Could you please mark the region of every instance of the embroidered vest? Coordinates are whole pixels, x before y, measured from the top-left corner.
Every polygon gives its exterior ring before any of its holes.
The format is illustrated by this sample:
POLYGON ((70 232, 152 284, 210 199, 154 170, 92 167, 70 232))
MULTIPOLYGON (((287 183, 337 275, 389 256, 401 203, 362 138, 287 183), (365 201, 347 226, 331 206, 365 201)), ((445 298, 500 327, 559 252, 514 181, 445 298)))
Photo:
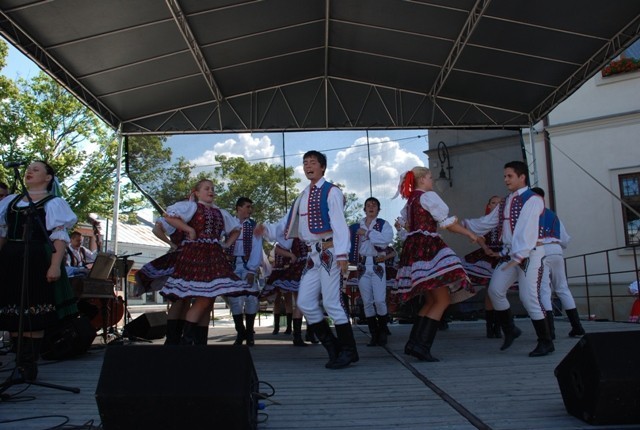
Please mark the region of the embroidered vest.
MULTIPOLYGON (((517 194, 512 198, 510 208, 508 221, 509 220, 510 231, 513 232, 523 207, 530 197, 537 196, 531 189, 527 189, 521 194, 517 194)), ((500 203, 499 210, 498 235, 500 239, 502 238, 504 221, 505 221, 504 212, 505 207, 508 196, 500 203)))
POLYGON ((539 238, 553 238, 560 239, 560 220, 554 212, 549 209, 545 208, 539 220, 539 238))
POLYGON ((72 267, 77 267, 84 266, 86 263, 86 255, 85 251, 83 247, 80 247, 79 251, 80 257, 80 261, 76 257, 71 246, 69 246, 71 245, 67 246, 67 252, 70 258, 72 267))
POLYGON ((202 204, 197 204, 196 212, 188 224, 195 229, 197 239, 210 239, 219 240, 224 229, 224 219, 222 213, 218 208, 206 206, 202 204))
POLYGON ((433 233, 437 232, 437 222, 427 210, 423 208, 420 202, 420 196, 425 192, 421 190, 414 190, 409 197, 407 204, 407 223, 406 228, 408 232, 417 231, 419 230, 426 231, 433 233))
MULTIPOLYGON (((251 254, 252 248, 253 232, 256 225, 256 221, 252 219, 248 219, 242 222, 242 230, 241 232, 243 244, 243 254, 242 259, 245 264, 249 259, 251 254)), ((235 246, 231 246, 224 251, 230 256, 233 257, 234 253, 235 246)))
MULTIPOLYGON (((359 255, 359 251, 360 237, 357 233, 360 227, 360 223, 354 223, 349 227, 351 239, 351 245, 349 253, 349 262, 356 264, 358 263, 359 255)), ((373 225, 373 229, 379 232, 381 232, 385 222, 383 219, 377 218, 375 224, 373 225)), ((380 252, 385 251, 385 248, 376 247, 374 248, 380 252)))
MULTIPOLYGON (((316 234, 321 234, 331 231, 329 212, 327 201, 329 192, 334 185, 326 181, 319 190, 316 186, 310 186, 307 212, 308 226, 311 233, 316 234)), ((289 238, 298 237, 299 232, 298 227, 301 196, 298 196, 294 202, 288 216, 285 229, 285 238, 289 238)))

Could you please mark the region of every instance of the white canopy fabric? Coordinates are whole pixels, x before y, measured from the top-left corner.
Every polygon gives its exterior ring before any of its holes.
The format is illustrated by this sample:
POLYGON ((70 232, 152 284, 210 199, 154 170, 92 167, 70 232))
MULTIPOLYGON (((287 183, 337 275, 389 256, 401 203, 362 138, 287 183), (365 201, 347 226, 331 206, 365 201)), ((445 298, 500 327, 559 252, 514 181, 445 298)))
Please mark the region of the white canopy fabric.
POLYGON ((526 128, 540 119, 635 40, 640 35, 640 1, 634 0, 280 0, 249 1, 227 0, 0 0, 0 29, 5 37, 98 114, 103 120, 126 135, 354 129, 463 128, 526 128))

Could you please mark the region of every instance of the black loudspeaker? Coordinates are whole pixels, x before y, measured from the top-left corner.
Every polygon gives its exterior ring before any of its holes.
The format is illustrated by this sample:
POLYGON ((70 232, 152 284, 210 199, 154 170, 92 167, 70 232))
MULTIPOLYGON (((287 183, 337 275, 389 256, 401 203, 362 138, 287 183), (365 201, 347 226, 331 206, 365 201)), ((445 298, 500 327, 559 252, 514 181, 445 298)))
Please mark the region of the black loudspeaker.
POLYGON ((610 424, 640 424, 640 367, 638 359, 640 355, 640 331, 630 331, 628 332, 610 332, 586 334, 557 366, 554 373, 558 381, 566 410, 572 415, 593 425, 610 424))
POLYGON ((148 313, 145 313, 128 323, 124 328, 124 335, 127 336, 136 337, 144 339, 160 339, 166 336, 167 314, 166 312, 152 312, 148 313))
POLYGON ((96 330, 91 324, 88 318, 84 316, 65 320, 52 327, 45 330, 42 346, 41 357, 46 360, 59 360, 71 358, 85 353, 91 346, 96 336, 96 330))
POLYGON ((121 429, 125 430, 136 429, 257 429, 257 401, 258 379, 248 347, 227 345, 191 346, 129 345, 125 346, 111 346, 107 348, 95 394, 102 425, 105 430, 121 429))

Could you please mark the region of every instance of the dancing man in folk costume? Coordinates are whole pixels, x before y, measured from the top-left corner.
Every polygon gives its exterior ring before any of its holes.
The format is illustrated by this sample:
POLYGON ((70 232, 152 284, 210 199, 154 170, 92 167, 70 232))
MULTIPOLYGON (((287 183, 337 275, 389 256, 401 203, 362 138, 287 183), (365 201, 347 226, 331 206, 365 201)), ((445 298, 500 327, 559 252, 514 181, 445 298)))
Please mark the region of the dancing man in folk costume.
POLYGON ((388 313, 386 299, 386 280, 385 265, 386 249, 393 239, 393 229, 387 221, 378 217, 381 208, 379 200, 372 196, 365 200, 364 207, 365 217, 358 222, 353 224, 349 227, 351 235, 351 247, 348 261, 357 266, 358 276, 358 285, 371 338, 367 346, 386 345, 387 341, 387 329, 388 313))
POLYGON ((234 269, 234 273, 249 284, 252 288, 254 294, 249 296, 227 297, 237 334, 234 345, 240 345, 245 341, 248 346, 254 346, 254 322, 258 311, 259 303, 258 297, 259 287, 256 278, 256 273, 261 264, 263 251, 262 246, 262 238, 254 235, 256 223, 251 217, 253 201, 246 197, 240 197, 236 203, 236 220, 241 227, 241 233, 237 238, 233 246, 227 248, 227 253, 234 269), (246 317, 246 327, 243 321, 246 317))
POLYGON ((402 175, 398 192, 407 201, 396 224, 402 228, 400 233, 404 240, 393 293, 401 295, 401 299, 406 301, 420 294, 427 296, 425 303, 419 311, 408 341, 405 346, 405 353, 424 361, 440 361, 431 355, 431 349, 442 315, 450 304, 471 297, 475 293, 463 268, 460 260, 442 239, 437 230, 440 228, 469 237, 472 242, 478 242, 477 236, 459 224, 455 216, 450 216, 448 206, 433 190, 433 182, 431 172, 427 168, 418 166, 402 175))
MULTIPOLYGON (((539 242, 543 246, 545 255, 543 262, 544 271, 540 288, 541 301, 544 308, 552 340, 555 339, 555 328, 551 297, 553 291, 559 299, 572 327, 568 337, 575 337, 584 335, 585 331, 581 324, 576 304, 568 284, 565 269, 563 252, 571 239, 563 224, 555 212, 545 207, 539 222, 539 242)), ((535 186, 532 191, 544 199, 544 190, 535 186)))
MULTIPOLYGON (((295 201, 286 219, 285 230, 285 238, 299 238, 307 244, 309 253, 300 283, 297 305, 305 316, 311 329, 328 352, 329 360, 324 367, 332 369, 344 368, 360 360, 348 315, 341 297, 341 280, 348 270, 349 231, 344 215, 344 198, 341 189, 323 179, 327 164, 325 155, 317 151, 309 151, 303 155, 303 168, 306 176, 310 183, 295 201), (337 339, 324 316, 325 311, 335 324, 337 339)), ((256 234, 263 234, 267 226, 261 225, 256 228, 256 234)))
POLYGON ((528 167, 523 161, 512 161, 504 165, 504 181, 510 193, 501 204, 490 213, 481 218, 464 220, 463 225, 478 234, 485 234, 495 228, 500 228, 500 236, 504 246, 500 252, 489 251, 489 255, 500 257, 502 261, 496 267, 487 290, 504 334, 504 340, 500 350, 508 349, 517 337, 521 336, 521 331, 514 323, 507 295, 508 288, 517 280, 519 287, 519 298, 530 316, 538 338, 536 348, 528 354, 533 357, 547 355, 555 350, 539 293, 543 272, 544 247, 539 242, 539 220, 544 210, 544 200, 528 188, 528 167))

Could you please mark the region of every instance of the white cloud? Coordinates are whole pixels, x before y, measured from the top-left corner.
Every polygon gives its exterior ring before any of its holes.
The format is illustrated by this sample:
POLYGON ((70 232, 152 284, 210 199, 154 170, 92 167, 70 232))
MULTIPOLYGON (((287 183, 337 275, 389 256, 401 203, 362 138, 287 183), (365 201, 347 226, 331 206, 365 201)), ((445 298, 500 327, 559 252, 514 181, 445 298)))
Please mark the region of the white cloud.
POLYGON ((418 165, 423 167, 424 163, 417 154, 408 151, 400 146, 399 142, 392 140, 388 137, 374 138, 369 138, 369 152, 367 148, 365 137, 357 139, 348 149, 337 152, 334 164, 329 164, 326 175, 334 182, 338 182, 344 184, 347 191, 355 193, 359 196, 368 196, 370 188, 368 168, 369 164, 368 157, 370 152, 371 164, 371 186, 376 196, 394 196, 400 174, 405 171, 418 165))
POLYGON ((221 142, 217 142, 213 144, 213 149, 206 150, 199 156, 189 161, 198 166, 208 166, 216 164, 215 157, 219 155, 223 155, 229 157, 241 157, 251 161, 263 161, 270 164, 280 162, 279 157, 274 158, 275 148, 269 136, 254 137, 249 133, 236 134, 236 138, 229 138, 221 142))

